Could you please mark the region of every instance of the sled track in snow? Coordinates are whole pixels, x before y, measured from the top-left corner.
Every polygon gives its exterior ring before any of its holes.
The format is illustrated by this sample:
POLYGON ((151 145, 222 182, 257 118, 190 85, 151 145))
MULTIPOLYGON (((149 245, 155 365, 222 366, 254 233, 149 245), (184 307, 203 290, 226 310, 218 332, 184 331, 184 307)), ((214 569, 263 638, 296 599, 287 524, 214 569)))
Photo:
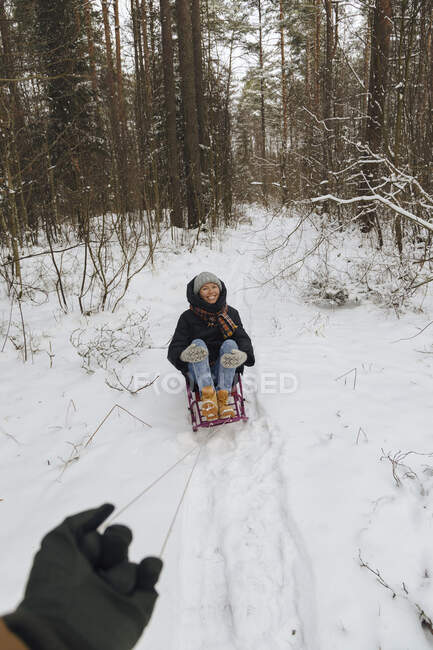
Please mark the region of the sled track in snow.
MULTIPOLYGON (((178 650, 278 650, 283 649, 318 650, 314 642, 314 587, 309 560, 305 553, 303 541, 291 516, 288 504, 288 487, 280 465, 281 451, 285 435, 272 425, 259 396, 253 393, 247 404, 249 423, 242 425, 229 425, 207 442, 191 488, 183 519, 182 580, 182 607, 178 650)), ((236 294, 236 300, 248 330, 252 328, 252 315, 245 291, 236 294)))
MULTIPOLYGON (((275 482, 278 486, 280 522, 282 570, 288 581, 287 590, 288 602, 293 603, 293 609, 296 613, 299 627, 299 635, 292 647, 307 650, 319 650, 318 638, 316 625, 317 617, 315 581, 312 569, 312 563, 307 551, 307 546, 291 512, 289 500, 290 494, 290 487, 287 481, 287 470, 281 466, 287 454, 282 453, 284 447, 288 442, 290 427, 286 431, 282 431, 271 419, 260 399, 259 394, 255 394, 255 411, 261 416, 269 433, 269 446, 272 450, 276 461, 273 469, 275 482)), ((253 324, 253 312, 251 304, 247 299, 248 293, 244 278, 243 287, 243 300, 249 319, 249 323, 253 324)), ((258 372, 261 366, 257 363, 258 372)))

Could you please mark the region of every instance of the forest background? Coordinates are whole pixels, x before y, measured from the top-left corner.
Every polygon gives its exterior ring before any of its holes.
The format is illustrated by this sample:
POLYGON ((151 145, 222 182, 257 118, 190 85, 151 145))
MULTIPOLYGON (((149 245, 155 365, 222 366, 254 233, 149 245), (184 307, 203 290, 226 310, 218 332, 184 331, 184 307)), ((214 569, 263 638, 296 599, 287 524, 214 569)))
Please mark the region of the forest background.
POLYGON ((72 308, 61 253, 76 246, 83 255, 82 285, 77 299, 82 313, 116 307, 126 293, 132 277, 153 260, 153 252, 163 231, 170 227, 174 238, 181 228, 212 233, 240 220, 244 204, 261 203, 267 208, 302 216, 321 215, 319 228, 344 229, 355 222, 374 250, 389 246, 393 260, 390 275, 405 282, 393 306, 400 306, 403 295, 429 280, 432 209, 433 75, 433 0, 377 0, 373 3, 318 0, 308 3, 291 0, 175 0, 111 0, 0 0, 0 271, 8 293, 19 301, 36 291, 23 277, 23 260, 37 253, 49 264, 61 310, 72 308), (121 261, 114 263, 110 251, 114 243, 121 252, 121 261))

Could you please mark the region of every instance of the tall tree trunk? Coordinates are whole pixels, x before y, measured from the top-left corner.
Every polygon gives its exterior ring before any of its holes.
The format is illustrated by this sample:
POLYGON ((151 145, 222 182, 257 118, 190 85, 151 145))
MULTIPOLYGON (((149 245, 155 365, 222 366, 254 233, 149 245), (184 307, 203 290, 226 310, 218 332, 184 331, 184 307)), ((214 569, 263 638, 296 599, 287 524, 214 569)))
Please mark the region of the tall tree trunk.
POLYGON ((202 35, 201 23, 200 0, 191 0, 191 14, 193 45, 194 61, 196 98, 200 148, 201 166, 202 174, 207 177, 209 164, 209 144, 208 129, 207 104, 205 99, 203 77, 202 35))
MULTIPOLYGON (((159 173, 156 152, 158 145, 156 141, 154 129, 154 73, 152 69, 155 57, 152 51, 152 56, 149 50, 148 37, 148 25, 146 0, 141 0, 141 31, 143 44, 144 66, 144 81, 146 113, 148 125, 148 145, 149 167, 149 193, 151 197, 152 206, 156 214, 156 222, 158 230, 162 217, 159 186, 159 173)), ((150 21, 151 41, 152 43, 153 18, 150 21)), ((152 6, 149 7, 149 16, 152 17, 152 6)))
POLYGON ((364 127, 363 130, 363 134, 365 139, 365 131, 367 122, 368 100, 369 95, 368 91, 369 85, 369 76, 371 53, 371 40, 372 18, 372 11, 370 7, 367 8, 367 21, 365 43, 364 50, 363 71, 364 93, 362 98, 361 107, 364 127))
POLYGON ((85 15, 85 22, 87 42, 87 46, 89 58, 91 74, 92 89, 96 99, 98 91, 98 87, 96 71, 95 52, 94 31, 93 31, 91 11, 89 2, 85 1, 83 4, 85 15))
POLYGON ((22 233, 20 233, 20 227, 16 199, 16 193, 10 168, 9 149, 7 144, 2 164, 7 184, 7 200, 9 207, 8 230, 10 237, 10 243, 12 256, 14 263, 14 272, 20 286, 19 297, 21 297, 22 289, 22 281, 20 260, 19 253, 19 242, 22 241, 22 233))
POLYGON ((121 47, 119 13, 119 0, 114 0, 114 9, 115 31, 116 57, 116 77, 119 117, 121 123, 121 127, 124 128, 126 120, 125 101, 124 97, 123 80, 122 70, 121 47))
POLYGON ((173 44, 172 33, 172 18, 170 0, 160 0, 161 38, 162 36, 162 58, 164 81, 164 89, 166 120, 166 133, 168 149, 168 155, 167 157, 170 186, 169 190, 171 213, 171 226, 183 227, 183 221, 181 191, 179 178, 178 147, 176 131, 176 105, 175 90, 173 44))
POLYGON ((119 16, 119 0, 113 0, 114 12, 115 39, 116 61, 116 84, 119 122, 120 140, 119 162, 120 162, 123 190, 122 191, 122 213, 126 212, 130 209, 129 190, 128 147, 128 129, 124 91, 122 65, 120 25, 119 16))
POLYGON ((288 128, 287 90, 287 84, 285 64, 285 51, 284 28, 284 19, 283 0, 279 0, 279 15, 281 66, 281 78, 282 124, 282 134, 281 169, 281 187, 283 204, 287 204, 288 198, 287 177, 287 150, 288 128))
MULTIPOLYGON (((391 0, 376 0, 373 16, 369 87, 368 114, 365 137, 366 143, 373 153, 379 153, 384 139, 385 121, 385 101, 387 93, 387 87, 389 60, 390 38, 392 30, 392 11, 391 0)), ((379 239, 381 239, 380 225, 377 218, 376 210, 373 206, 364 216, 362 220, 362 231, 369 232, 377 224, 379 231, 379 239)), ((366 165, 363 171, 365 179, 361 187, 362 191, 368 190, 375 181, 375 177, 372 173, 371 166, 366 165)))
POLYGON ((130 5, 133 33, 133 41, 135 72, 135 94, 134 98, 135 120, 137 133, 136 152, 136 157, 138 162, 139 174, 139 182, 136 191, 139 197, 138 204, 140 215, 143 210, 148 210, 148 205, 146 183, 146 159, 148 148, 148 140, 147 136, 149 129, 149 125, 146 113, 145 90, 145 80, 143 47, 140 29, 140 11, 139 0, 130 0, 130 5))
MULTIPOLYGON (((2 47, 0 51, 3 55, 1 68, 2 76, 9 80, 7 84, 9 89, 9 100, 5 98, 3 107, 5 111, 5 126, 4 137, 8 139, 9 172, 17 189, 17 194, 14 198, 14 204, 16 212, 16 217, 19 224, 18 233, 22 244, 22 235, 27 229, 29 224, 23 189, 23 182, 21 168, 20 155, 17 144, 24 139, 25 124, 22 103, 17 83, 15 80, 16 76, 12 46, 12 41, 9 27, 11 20, 6 14, 5 1, 0 0, 0 32, 2 47)), ((32 224, 34 228, 38 224, 32 224)))
POLYGON ((177 21, 181 88, 184 122, 184 152, 187 192, 188 216, 188 226, 193 229, 200 224, 203 218, 203 209, 201 175, 199 135, 195 80, 195 72, 193 46, 191 15, 189 0, 176 0, 176 15, 177 21))
POLYGON ((312 107, 312 84, 311 61, 311 37, 309 32, 307 32, 305 47, 305 102, 309 111, 311 111, 312 107))
MULTIPOLYGON (((406 96, 409 83, 410 69, 410 65, 414 54, 413 48, 415 33, 415 25, 419 7, 418 3, 411 4, 411 11, 406 22, 406 14, 409 4, 408 0, 403 0, 400 9, 401 13, 400 18, 400 35, 397 60, 398 69, 397 90, 397 105, 395 125, 395 134, 393 151, 394 155, 394 165, 398 168, 400 164, 404 124, 403 119, 405 111, 406 96)), ((395 219, 395 227, 396 241, 400 256, 403 251, 403 245, 402 218, 397 216, 395 219)), ((409 113, 415 112, 414 107, 415 103, 412 107, 407 107, 409 113)), ((412 156, 409 150, 409 164, 410 164, 412 156)))
POLYGON ((261 119, 260 142, 261 169, 262 191, 264 202, 267 203, 268 188, 268 184, 266 164, 266 130, 265 107, 264 65, 263 46, 263 31, 262 8, 262 0, 258 0, 259 34, 259 63, 260 85, 260 109, 261 119))
POLYGON ((324 0, 326 20, 326 50, 323 77, 323 115, 325 132, 324 135, 324 153, 325 173, 329 176, 333 168, 332 144, 333 140, 333 128, 331 120, 333 116, 333 59, 335 51, 332 0, 324 0))
POLYGON ((320 87, 320 62, 321 40, 321 0, 316 0, 315 17, 314 47, 314 71, 313 75, 314 93, 314 112, 318 120, 321 118, 320 87))
POLYGON ((235 32, 232 30, 229 47, 229 59, 227 71, 227 79, 223 112, 222 147, 222 196, 224 223, 228 226, 232 215, 233 193, 233 166, 231 138, 230 90, 231 90, 233 65, 233 53, 235 41, 235 32))
POLYGON ((425 152, 425 158, 428 162, 428 166, 426 172, 426 178, 430 180, 430 185, 433 177, 433 164, 432 147, 428 144, 433 141, 433 81, 432 83, 433 75, 433 10, 430 16, 430 26, 428 40, 428 60, 430 64, 426 66, 428 70, 428 78, 430 82, 428 86, 428 98, 427 102, 428 110, 426 123, 427 125, 427 136, 424 140, 425 152))
POLYGON ((392 11, 391 0, 376 0, 373 18, 369 87, 368 118, 366 133, 366 142, 373 152, 379 152, 382 145, 385 125, 385 102, 387 91, 387 87, 389 60, 390 38, 392 30, 392 11))
POLYGON ((107 0, 101 0, 104 29, 106 56, 106 79, 108 92, 110 124, 114 151, 114 162, 112 170, 112 179, 115 189, 117 207, 122 213, 126 212, 127 194, 127 186, 126 171, 124 163, 124 152, 122 152, 122 145, 120 133, 119 105, 117 92, 115 82, 115 76, 109 17, 108 11, 107 0))
MULTIPOLYGON (((408 0, 402 0, 400 7, 399 35, 399 39, 397 55, 397 101, 393 148, 394 156, 394 165, 398 168, 400 161, 400 155, 402 119, 406 81, 406 78, 403 79, 403 53, 405 37, 405 22, 406 12, 408 4, 408 0)), ((397 247, 401 257, 403 251, 402 232, 402 221, 398 214, 395 218, 395 235, 397 247)))
POLYGON ((433 153, 431 145, 433 138, 433 8, 431 0, 427 3, 423 2, 420 23, 421 36, 419 46, 419 60, 417 80, 417 86, 419 97, 415 121, 416 129, 418 135, 416 147, 422 154, 413 167, 415 176, 420 171, 419 177, 423 186, 431 191, 433 179, 433 153))
POLYGON ((159 52, 158 53, 159 43, 159 36, 157 28, 158 20, 158 10, 155 8, 153 0, 147 0, 149 9, 149 31, 150 43, 149 47, 150 65, 152 84, 152 88, 157 88, 160 81, 159 52))
POLYGON ((137 11, 139 11, 140 23, 141 43, 140 48, 144 65, 143 70, 145 109, 147 125, 148 130, 152 129, 153 107, 153 95, 152 72, 152 67, 148 41, 148 26, 146 0, 136 0, 137 6, 137 11))
MULTIPOLYGON (((216 116, 213 108, 215 104, 215 96, 217 92, 212 64, 212 48, 211 44, 212 34, 211 18, 209 7, 209 0, 205 0, 206 22, 206 58, 207 104, 210 108, 207 113, 207 125, 209 138, 212 138, 212 146, 209 146, 208 153, 208 160, 209 198, 206 205, 206 209, 210 216, 210 222, 213 230, 216 228, 219 222, 220 198, 221 190, 224 191, 219 174, 218 153, 215 143, 215 136, 217 132, 216 125, 216 116)), ((233 31, 232 31, 229 48, 229 61, 227 75, 227 79, 231 79, 232 47, 233 31)))

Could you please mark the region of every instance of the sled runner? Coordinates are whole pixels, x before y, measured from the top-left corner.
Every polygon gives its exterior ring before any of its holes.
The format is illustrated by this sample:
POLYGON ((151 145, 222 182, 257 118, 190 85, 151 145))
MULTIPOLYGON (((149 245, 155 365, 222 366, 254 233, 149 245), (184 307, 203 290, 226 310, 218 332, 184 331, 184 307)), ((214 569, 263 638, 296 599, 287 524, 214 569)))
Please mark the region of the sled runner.
POLYGON ((209 421, 203 418, 200 409, 200 394, 198 388, 189 377, 186 377, 186 383, 188 403, 188 408, 190 412, 193 431, 196 432, 201 427, 207 428, 220 425, 241 421, 248 421, 245 411, 245 403, 240 373, 236 373, 231 392, 229 404, 234 407, 236 413, 234 417, 226 418, 219 418, 209 421))

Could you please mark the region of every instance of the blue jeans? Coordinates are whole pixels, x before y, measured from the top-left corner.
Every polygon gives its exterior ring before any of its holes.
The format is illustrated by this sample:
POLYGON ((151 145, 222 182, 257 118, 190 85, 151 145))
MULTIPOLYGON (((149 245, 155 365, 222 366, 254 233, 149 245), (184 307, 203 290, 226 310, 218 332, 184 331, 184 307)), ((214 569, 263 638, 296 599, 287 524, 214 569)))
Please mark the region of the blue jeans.
MULTIPOLYGON (((219 351, 219 357, 211 369, 208 356, 204 361, 188 364, 188 373, 198 386, 201 394, 203 387, 208 386, 216 385, 216 390, 226 390, 230 392, 233 384, 236 368, 225 368, 221 365, 220 360, 222 355, 238 348, 237 342, 227 338, 222 344, 219 351)), ((207 349, 205 342, 201 339, 196 339, 191 342, 196 345, 207 349)))

